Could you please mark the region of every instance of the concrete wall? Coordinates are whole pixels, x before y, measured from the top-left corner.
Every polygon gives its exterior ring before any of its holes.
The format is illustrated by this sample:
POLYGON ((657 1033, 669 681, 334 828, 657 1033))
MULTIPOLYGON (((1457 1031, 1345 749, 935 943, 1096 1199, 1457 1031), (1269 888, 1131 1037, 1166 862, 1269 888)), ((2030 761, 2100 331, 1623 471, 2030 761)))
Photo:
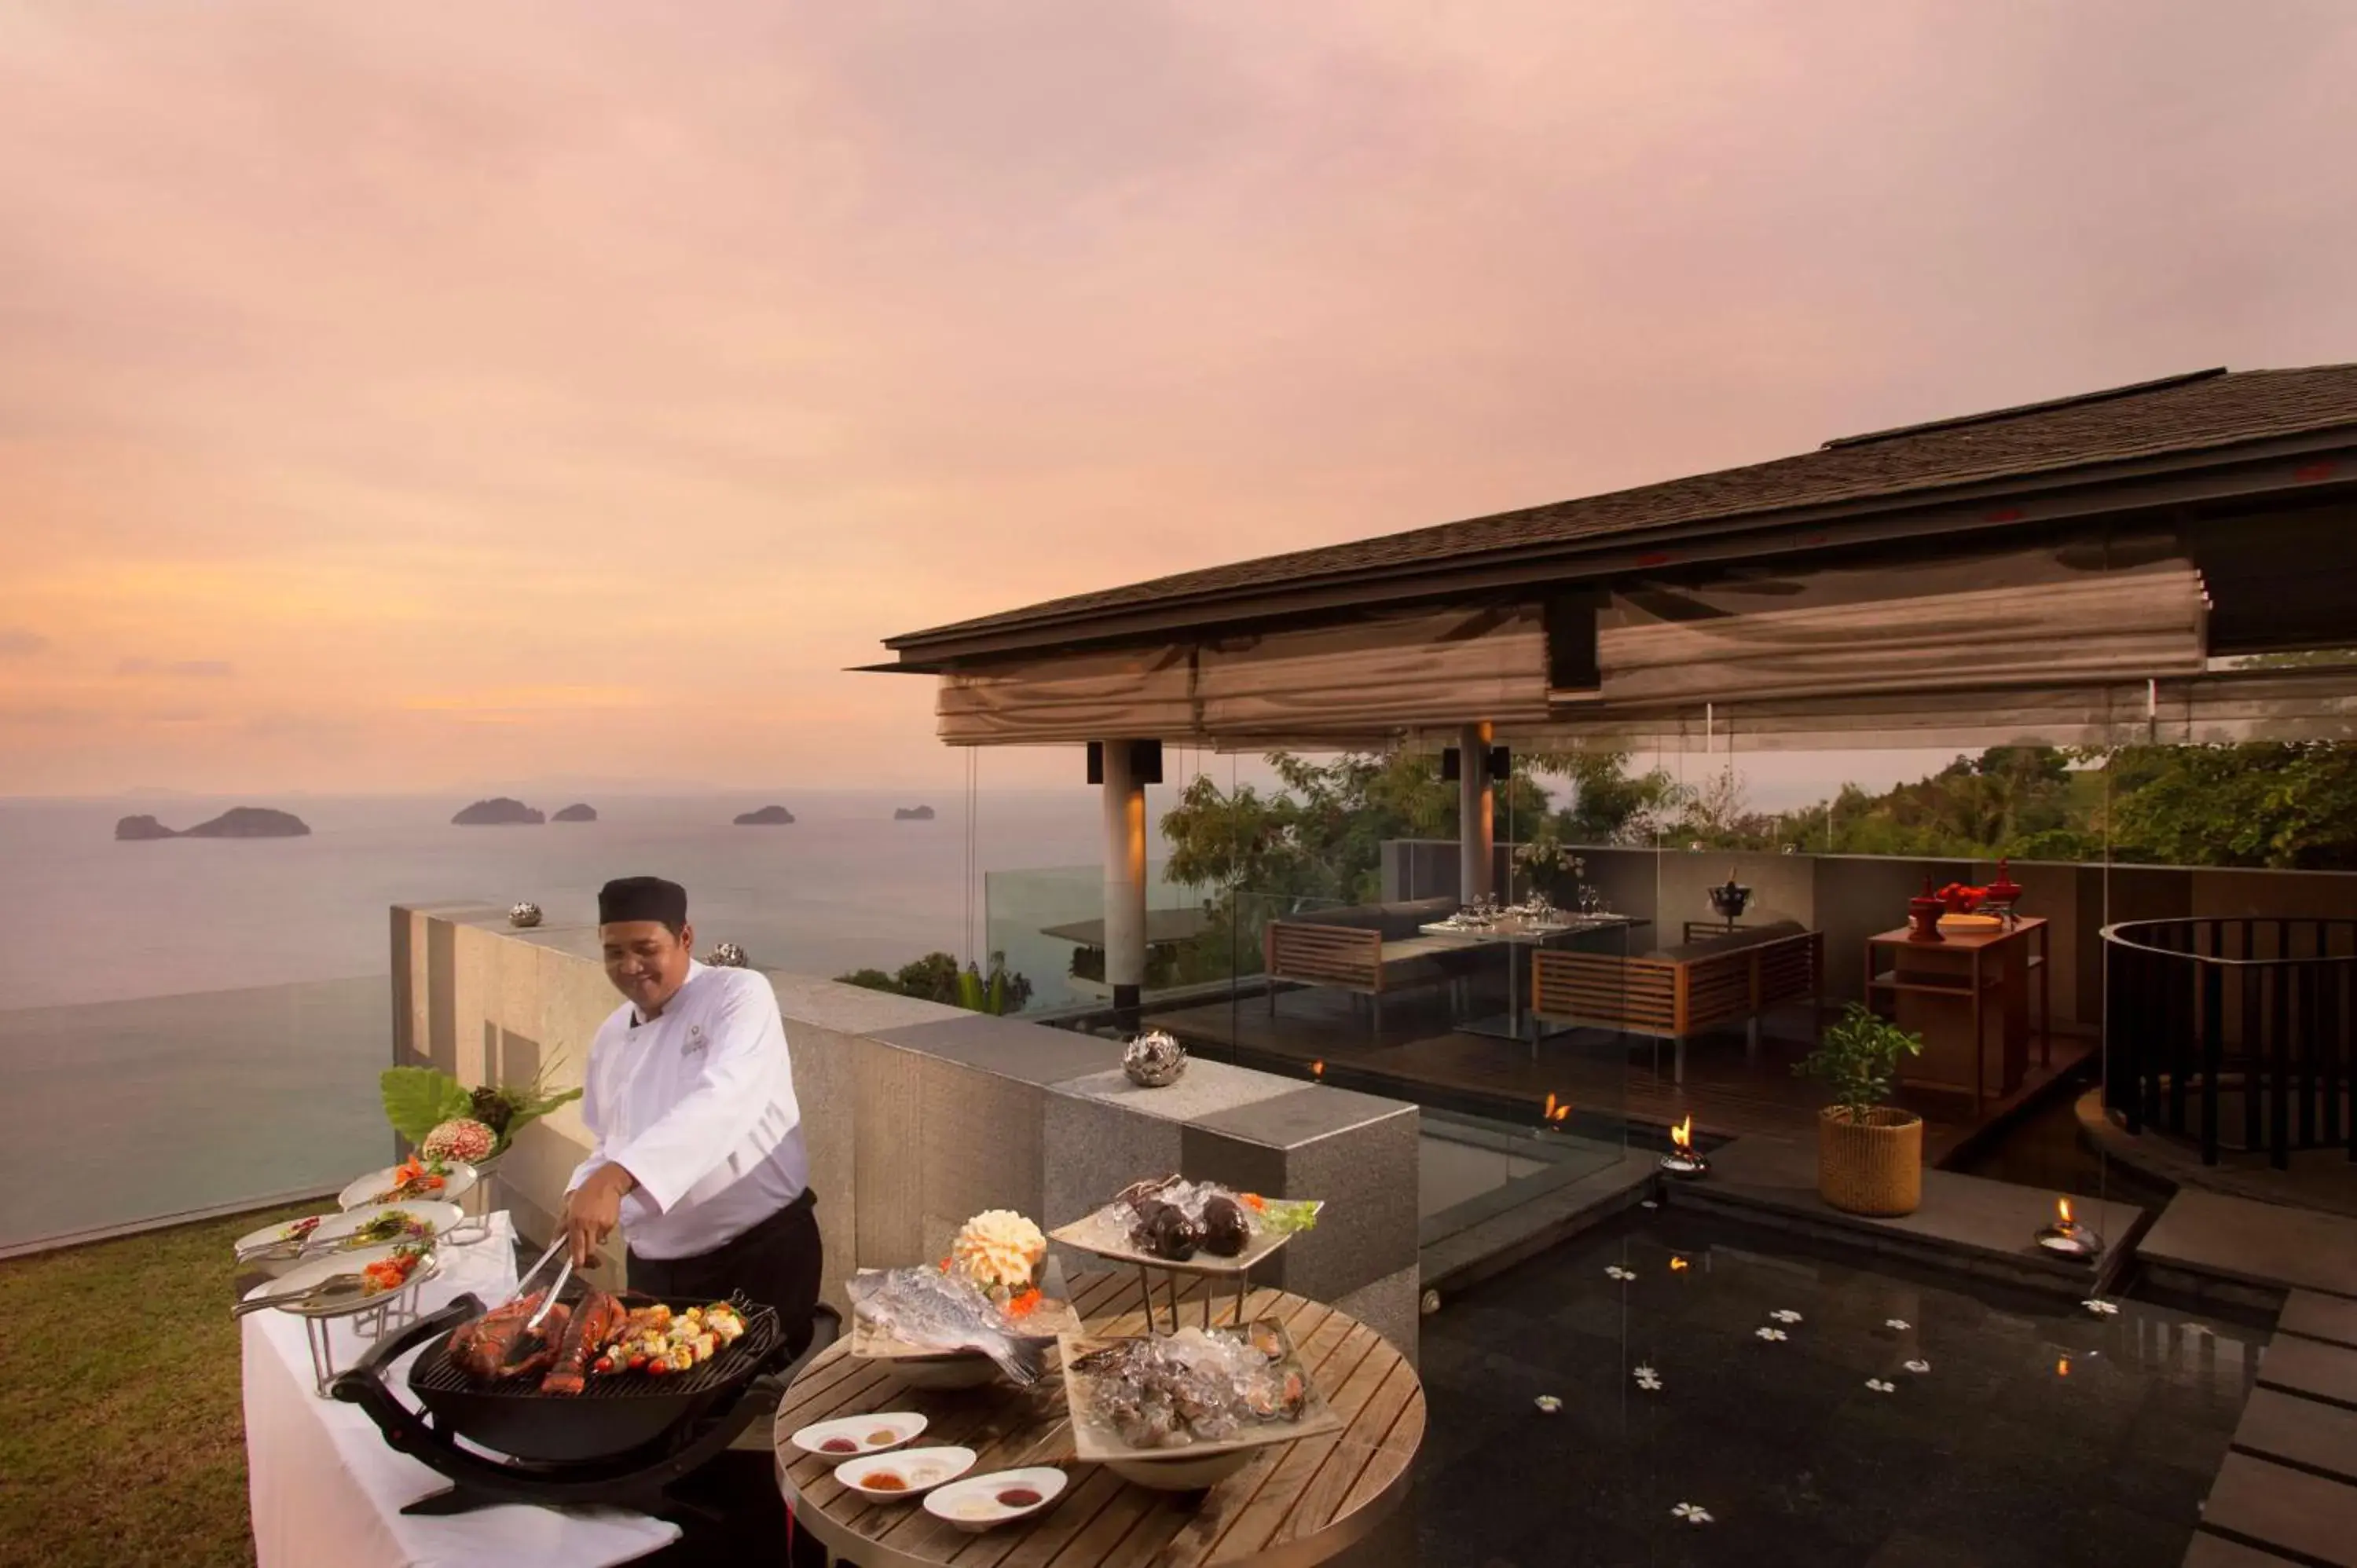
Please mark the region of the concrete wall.
MULTIPOLYGON (((1135 1179, 1178 1172, 1275 1196, 1327 1199, 1320 1226, 1290 1243, 1254 1278, 1341 1305, 1415 1354, 1418 1116, 1414 1106, 1200 1060, 1168 1090, 1139 1090, 1119 1070, 1119 1046, 1086 1036, 773 972, 791 1049, 827 1262, 825 1299, 847 1311, 843 1283, 857 1268, 899 1266, 940 1258, 963 1220, 985 1208, 1013 1208, 1051 1230, 1078 1219, 1135 1179)), ((503 908, 469 904, 395 908, 392 918, 395 1061, 430 1061, 472 1084, 562 1056, 555 1080, 576 1085, 596 1027, 618 1006, 587 927, 510 929, 503 908)), ((501 1165, 493 1200, 512 1209, 523 1235, 546 1240, 570 1173, 590 1144, 574 1106, 525 1131, 501 1165)))

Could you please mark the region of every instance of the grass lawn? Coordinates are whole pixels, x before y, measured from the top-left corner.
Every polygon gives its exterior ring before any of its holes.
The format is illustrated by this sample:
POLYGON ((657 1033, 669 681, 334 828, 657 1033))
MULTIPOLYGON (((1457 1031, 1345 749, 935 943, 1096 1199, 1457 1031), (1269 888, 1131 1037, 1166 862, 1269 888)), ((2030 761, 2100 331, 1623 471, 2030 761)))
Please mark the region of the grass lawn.
POLYGON ((0 1263, 0 1564, 107 1568, 253 1563, 242 1417, 240 1327, 231 1317, 233 1241, 273 1219, 317 1211, 315 1203, 231 1217, 0 1263))

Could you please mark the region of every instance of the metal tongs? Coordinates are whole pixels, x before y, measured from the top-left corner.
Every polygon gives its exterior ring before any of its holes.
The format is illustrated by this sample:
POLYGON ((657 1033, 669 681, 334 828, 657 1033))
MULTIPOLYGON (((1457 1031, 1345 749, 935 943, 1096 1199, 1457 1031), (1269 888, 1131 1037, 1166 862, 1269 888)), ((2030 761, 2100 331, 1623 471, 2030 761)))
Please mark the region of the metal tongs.
MULTIPOLYGON (((570 1237, 561 1230, 534 1264, 521 1276, 514 1289, 498 1305, 503 1306, 522 1298, 529 1283, 565 1246, 570 1237)), ((573 1265, 569 1256, 544 1300, 524 1325, 526 1334, 535 1333, 560 1294, 572 1272, 573 1265)))

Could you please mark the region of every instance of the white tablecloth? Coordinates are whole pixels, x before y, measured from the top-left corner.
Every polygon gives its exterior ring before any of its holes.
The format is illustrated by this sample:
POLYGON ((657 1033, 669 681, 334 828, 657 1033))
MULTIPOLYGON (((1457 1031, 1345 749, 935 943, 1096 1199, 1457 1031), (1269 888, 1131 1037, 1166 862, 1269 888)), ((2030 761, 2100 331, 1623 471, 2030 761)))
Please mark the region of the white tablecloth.
MULTIPOLYGON (((641 1557, 679 1538, 679 1527, 634 1511, 604 1509, 564 1510, 505 1504, 448 1518, 404 1517, 401 1508, 449 1485, 440 1474, 387 1446, 380 1431, 361 1408, 317 1396, 302 1319, 266 1310, 243 1317, 242 1379, 251 1513, 259 1568, 482 1568, 499 1564, 600 1568, 641 1557)), ((435 1312, 465 1292, 494 1303, 513 1288, 516 1278, 511 1224, 504 1211, 494 1215, 488 1240, 445 1250, 442 1274, 420 1289, 420 1315, 435 1312)), ((341 1319, 333 1323, 337 1369, 352 1367, 365 1348, 341 1319)), ((393 1385, 405 1391, 406 1359, 393 1366, 393 1385)))

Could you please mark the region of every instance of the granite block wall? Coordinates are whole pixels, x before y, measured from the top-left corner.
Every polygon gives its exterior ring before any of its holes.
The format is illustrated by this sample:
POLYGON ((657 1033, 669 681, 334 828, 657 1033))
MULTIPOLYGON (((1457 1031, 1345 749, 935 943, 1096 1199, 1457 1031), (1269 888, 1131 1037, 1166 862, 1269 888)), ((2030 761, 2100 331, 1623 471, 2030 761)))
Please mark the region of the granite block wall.
MULTIPOLYGON (((1274 1197, 1321 1197, 1330 1205, 1319 1228, 1292 1241, 1256 1278, 1346 1305, 1415 1355, 1417 1134, 1415 1107, 1200 1060, 1171 1088, 1142 1090, 1119 1072, 1117 1046, 1088 1036, 793 975, 772 974, 791 1050, 827 1264, 826 1300, 847 1311, 843 1283, 856 1270, 936 1260, 963 1219, 985 1208, 1017 1208, 1051 1230, 1080 1217, 1136 1178, 1175 1173, 1234 1181, 1274 1197)), ((489 1071, 523 1072, 552 1062, 552 1082, 576 1086, 594 1031, 617 1004, 588 928, 508 929, 504 908, 457 903, 393 911, 395 1059, 430 1059, 472 1082, 489 1071)), ((527 1131, 502 1164, 496 1197, 531 1239, 548 1235, 568 1176, 591 1142, 574 1107, 527 1131)), ((1068 1271, 1089 1267, 1086 1258, 1065 1257, 1068 1271)))

